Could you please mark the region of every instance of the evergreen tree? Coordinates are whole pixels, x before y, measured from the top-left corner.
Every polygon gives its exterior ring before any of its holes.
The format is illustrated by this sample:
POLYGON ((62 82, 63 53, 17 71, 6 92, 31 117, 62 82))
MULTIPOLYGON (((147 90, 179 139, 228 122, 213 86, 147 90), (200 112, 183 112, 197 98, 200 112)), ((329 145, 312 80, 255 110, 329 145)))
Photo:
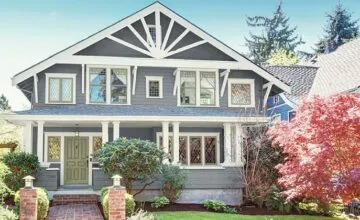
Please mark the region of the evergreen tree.
POLYGON ((250 53, 249 58, 253 60, 255 63, 260 64, 265 63, 266 61, 274 50, 282 48, 288 51, 293 51, 299 45, 304 43, 300 37, 294 34, 297 28, 290 28, 288 23, 289 19, 282 10, 282 3, 281 0, 279 4, 273 15, 270 17, 261 16, 247 17, 247 22, 248 26, 255 27, 259 27, 263 28, 262 33, 258 35, 250 33, 250 38, 245 38, 246 42, 246 46, 248 47, 250 53))
POLYGON ((8 99, 2 94, 0 97, 0 110, 11 110, 11 107, 10 107, 8 99))
POLYGON ((334 48, 343 44, 359 35, 359 31, 358 20, 352 20, 351 14, 340 4, 338 4, 333 12, 326 15, 327 19, 327 22, 324 30, 325 34, 323 38, 319 42, 315 44, 315 51, 318 53, 325 53, 325 47, 326 42, 332 43, 336 45, 328 45, 334 48))

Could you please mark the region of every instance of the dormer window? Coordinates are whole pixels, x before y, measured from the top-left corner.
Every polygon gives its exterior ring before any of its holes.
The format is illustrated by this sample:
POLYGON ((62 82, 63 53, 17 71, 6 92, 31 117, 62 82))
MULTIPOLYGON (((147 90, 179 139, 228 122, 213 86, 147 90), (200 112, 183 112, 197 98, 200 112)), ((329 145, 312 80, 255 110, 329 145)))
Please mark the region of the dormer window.
POLYGON ((75 96, 76 74, 53 73, 46 73, 46 92, 45 103, 48 104, 75 104, 75 96))
MULTIPOLYGON (((156 30, 156 25, 148 25, 148 29, 151 37, 154 43, 155 46, 156 44, 156 32, 157 28, 156 30)), ((151 39, 147 38, 147 41, 150 45, 150 40, 151 39)), ((161 31, 161 27, 160 30, 161 31)), ((161 32, 159 33, 161 34, 161 32)))

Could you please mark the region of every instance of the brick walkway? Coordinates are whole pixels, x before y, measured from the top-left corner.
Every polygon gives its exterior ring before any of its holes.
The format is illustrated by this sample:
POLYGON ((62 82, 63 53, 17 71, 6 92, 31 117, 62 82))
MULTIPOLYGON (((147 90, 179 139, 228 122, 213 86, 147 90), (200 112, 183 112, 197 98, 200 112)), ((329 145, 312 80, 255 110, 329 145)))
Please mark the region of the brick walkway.
POLYGON ((51 207, 50 207, 47 219, 50 220, 103 220, 103 218, 100 210, 97 204, 70 204, 66 205, 59 205, 51 207))

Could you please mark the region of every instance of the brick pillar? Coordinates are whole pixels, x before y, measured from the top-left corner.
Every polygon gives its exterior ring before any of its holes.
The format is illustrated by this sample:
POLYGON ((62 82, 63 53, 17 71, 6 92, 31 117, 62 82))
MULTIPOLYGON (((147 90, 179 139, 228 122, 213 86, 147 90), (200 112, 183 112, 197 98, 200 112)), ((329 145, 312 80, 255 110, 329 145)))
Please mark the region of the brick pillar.
POLYGON ((109 210, 109 220, 125 220, 126 218, 125 205, 125 194, 126 192, 125 187, 117 186, 113 187, 110 187, 109 190, 108 198, 109 210))
POLYGON ((21 188, 20 191, 20 220, 37 220, 37 193, 36 189, 32 188, 21 188))

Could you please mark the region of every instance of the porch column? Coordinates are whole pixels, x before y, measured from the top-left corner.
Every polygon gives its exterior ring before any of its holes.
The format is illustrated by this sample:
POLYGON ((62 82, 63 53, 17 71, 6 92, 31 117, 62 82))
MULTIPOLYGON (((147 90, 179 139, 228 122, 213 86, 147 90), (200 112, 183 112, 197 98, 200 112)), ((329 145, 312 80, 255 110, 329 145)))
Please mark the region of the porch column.
POLYGON ((37 126, 38 124, 37 131, 37 155, 40 163, 42 163, 44 162, 43 155, 44 146, 43 143, 43 137, 44 137, 43 133, 44 121, 37 121, 37 126))
POLYGON ((32 121, 26 121, 25 126, 23 128, 23 151, 27 153, 32 153, 33 147, 32 149, 33 135, 33 130, 32 121))
POLYGON ((115 121, 111 123, 113 123, 113 141, 114 141, 120 138, 120 130, 119 132, 120 127, 120 123, 119 121, 115 121))
POLYGON ((231 124, 229 123, 224 123, 224 163, 222 164, 227 165, 229 165, 231 162, 231 124))
POLYGON ((173 124, 173 164, 175 164, 179 163, 179 122, 175 122, 171 123, 173 124))
MULTIPOLYGON (((163 144, 162 142, 163 146, 163 150, 167 156, 169 152, 168 150, 169 148, 169 122, 162 122, 162 128, 163 144)), ((163 161, 166 163, 169 161, 167 160, 163 161)))
POLYGON ((243 129, 241 125, 242 124, 236 123, 238 124, 235 124, 236 145, 235 152, 236 154, 235 159, 236 157, 235 161, 237 165, 243 165, 242 157, 243 151, 243 129))
POLYGON ((103 144, 107 142, 108 142, 108 128, 109 122, 101 122, 102 126, 102 140, 103 144))

